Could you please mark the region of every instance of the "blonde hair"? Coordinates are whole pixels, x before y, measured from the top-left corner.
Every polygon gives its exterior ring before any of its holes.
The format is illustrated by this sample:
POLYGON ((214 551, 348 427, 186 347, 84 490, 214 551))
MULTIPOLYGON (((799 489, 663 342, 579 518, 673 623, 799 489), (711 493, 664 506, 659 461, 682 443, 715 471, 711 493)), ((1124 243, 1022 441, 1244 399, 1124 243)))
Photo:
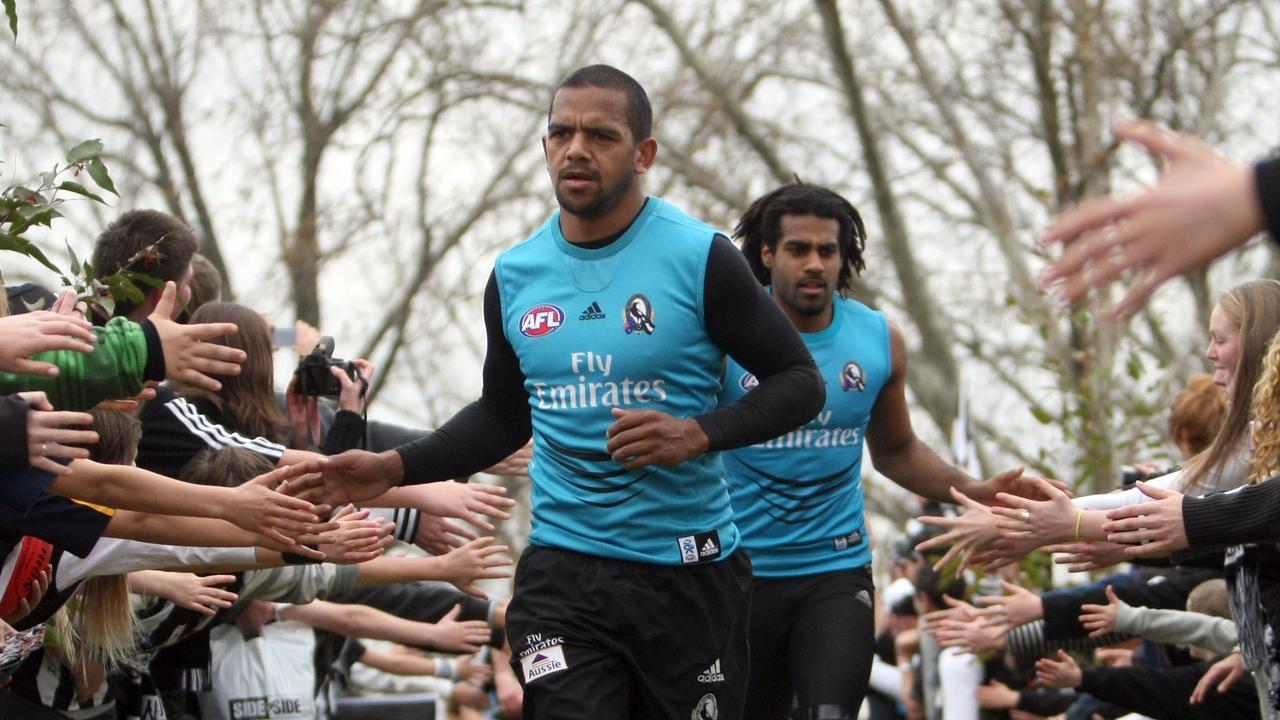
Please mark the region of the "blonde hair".
POLYGON ((1251 464, 1250 480, 1255 482, 1268 478, 1280 471, 1280 344, 1273 338, 1270 348, 1264 359, 1261 376, 1253 388, 1252 396, 1254 419, 1253 437, 1257 444, 1251 464))
POLYGON ((127 576, 122 574, 91 577, 83 582, 69 601, 54 616, 53 625, 59 649, 67 659, 73 672, 83 675, 91 665, 99 665, 108 670, 120 666, 132 656, 137 645, 135 630, 135 617, 130 604, 127 576))
POLYGON ((1208 449, 1188 460, 1185 466, 1185 481, 1180 489, 1184 493, 1195 490, 1211 472, 1220 472, 1240 450, 1247 437, 1251 415, 1252 389, 1258 378, 1270 340, 1280 329, 1280 282, 1268 279, 1252 281, 1237 286, 1220 295, 1217 305, 1240 333, 1240 351, 1235 370, 1227 418, 1208 449))
POLYGON ((1230 619, 1232 616, 1227 595, 1225 580, 1221 578, 1214 578, 1196 585, 1188 595, 1186 606, 1188 611, 1216 617, 1230 619))

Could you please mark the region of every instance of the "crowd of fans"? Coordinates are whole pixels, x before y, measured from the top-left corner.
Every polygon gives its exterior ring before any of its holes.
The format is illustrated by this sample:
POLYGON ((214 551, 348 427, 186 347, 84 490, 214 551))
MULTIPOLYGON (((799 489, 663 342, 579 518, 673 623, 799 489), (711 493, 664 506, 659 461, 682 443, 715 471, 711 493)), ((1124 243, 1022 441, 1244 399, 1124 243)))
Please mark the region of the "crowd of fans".
POLYGON ((1211 317, 1207 355, 1216 372, 1193 377, 1171 406, 1168 434, 1183 456, 1180 467, 1139 466, 1124 477, 1130 482, 1110 493, 1073 498, 1046 481, 1039 500, 1001 494, 990 507, 956 494, 960 512, 947 514, 934 507, 922 515, 916 553, 903 555, 894 568, 898 584, 909 587, 916 601, 886 603, 884 661, 896 663, 904 679, 888 703, 876 701, 877 717, 938 718, 1229 718, 1277 717, 1280 673, 1273 620, 1277 616, 1274 531, 1264 517, 1270 509, 1259 498, 1280 463, 1275 419, 1280 405, 1280 347, 1271 341, 1280 329, 1280 283, 1264 279, 1237 286, 1221 296, 1211 317), (1038 549, 1054 553, 1054 561, 1076 572, 1107 571, 1099 580, 1054 588, 1038 549), (986 573, 974 584, 969 566, 986 573))
MULTIPOLYGON (((280 394, 274 390, 272 327, 256 310, 219 299, 220 279, 186 225, 161 211, 127 211, 98 236, 91 261, 101 277, 124 269, 159 282, 138 302, 116 301, 111 313, 31 284, 10 287, 0 298, 0 657, 0 718, 258 718, 377 712, 380 717, 520 717, 521 691, 505 658, 505 599, 488 597, 477 582, 510 576, 509 548, 484 535, 512 504, 501 485, 452 481, 394 490, 357 508, 312 504, 323 456, 352 448, 386 449, 424 432, 366 420, 364 403, 377 369, 364 360, 321 368, 280 394), (393 693, 386 701, 355 696, 360 689, 393 693)), ((522 474, 529 454, 523 450, 492 470, 504 474, 522 474)), ((309 354, 320 338, 302 325, 301 354, 309 354)))

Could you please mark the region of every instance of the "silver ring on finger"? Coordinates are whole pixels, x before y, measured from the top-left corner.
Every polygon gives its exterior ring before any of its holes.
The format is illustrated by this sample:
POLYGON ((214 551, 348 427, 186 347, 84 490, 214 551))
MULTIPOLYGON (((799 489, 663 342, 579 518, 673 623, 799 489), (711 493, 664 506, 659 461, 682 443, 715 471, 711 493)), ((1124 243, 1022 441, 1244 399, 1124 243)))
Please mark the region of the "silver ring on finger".
POLYGON ((41 442, 40 447, 40 454, 43 458, 48 456, 48 448, 49 442, 41 442))
POLYGON ((1024 508, 1019 513, 1019 518, 1022 522, 1027 523, 1031 523, 1031 514, 1029 510, 1024 508))

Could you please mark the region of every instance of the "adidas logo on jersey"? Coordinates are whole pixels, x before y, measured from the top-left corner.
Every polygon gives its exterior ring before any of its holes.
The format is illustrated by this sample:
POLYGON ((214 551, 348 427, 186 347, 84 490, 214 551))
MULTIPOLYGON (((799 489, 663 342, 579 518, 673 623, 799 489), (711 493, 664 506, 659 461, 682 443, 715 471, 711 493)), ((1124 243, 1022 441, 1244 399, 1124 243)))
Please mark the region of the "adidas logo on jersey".
POLYGON ((599 302, 593 302, 579 316, 579 321, 596 320, 605 319, 606 317, 598 303, 599 302))
POLYGON ((706 541, 701 548, 700 553, 699 552, 701 558, 714 557, 720 553, 720 549, 712 538, 708 537, 706 541))
POLYGON ((678 537, 676 540, 682 564, 688 565, 716 560, 720 557, 723 551, 717 530, 712 530, 708 532, 678 537))
POLYGON ((721 669, 721 661, 718 657, 717 660, 699 675, 696 679, 701 683, 717 683, 725 681, 725 676, 721 669))

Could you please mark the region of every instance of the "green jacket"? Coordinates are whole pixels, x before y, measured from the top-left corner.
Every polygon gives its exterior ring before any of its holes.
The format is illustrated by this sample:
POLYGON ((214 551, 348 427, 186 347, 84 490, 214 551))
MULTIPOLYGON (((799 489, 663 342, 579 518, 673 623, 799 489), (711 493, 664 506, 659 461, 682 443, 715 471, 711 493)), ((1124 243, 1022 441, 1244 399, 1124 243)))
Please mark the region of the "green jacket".
POLYGON ((56 410, 81 411, 91 409, 103 400, 132 398, 144 389, 146 381, 164 379, 164 357, 158 334, 150 321, 145 320, 140 324, 118 316, 102 327, 93 328, 97 339, 93 352, 87 354, 69 350, 50 351, 34 355, 31 359, 52 363, 60 369, 57 377, 14 374, 0 371, 0 396, 23 391, 43 391, 56 410))

